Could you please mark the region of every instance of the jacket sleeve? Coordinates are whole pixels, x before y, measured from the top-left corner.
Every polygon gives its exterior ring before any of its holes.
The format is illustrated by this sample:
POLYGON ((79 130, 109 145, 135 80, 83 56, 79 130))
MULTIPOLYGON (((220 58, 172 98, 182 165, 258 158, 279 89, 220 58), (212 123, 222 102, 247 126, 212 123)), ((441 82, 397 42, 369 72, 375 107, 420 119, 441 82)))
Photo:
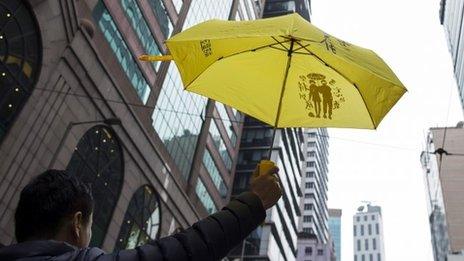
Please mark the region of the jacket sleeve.
POLYGON ((123 250, 110 255, 100 255, 96 260, 116 260, 127 261, 132 260, 171 261, 196 260, 200 261, 209 260, 219 260, 227 255, 229 251, 245 238, 264 221, 266 213, 261 201, 255 193, 245 192, 236 197, 226 206, 220 211, 211 215, 204 219, 200 220, 184 231, 152 242, 152 243, 141 246, 133 250, 123 250))

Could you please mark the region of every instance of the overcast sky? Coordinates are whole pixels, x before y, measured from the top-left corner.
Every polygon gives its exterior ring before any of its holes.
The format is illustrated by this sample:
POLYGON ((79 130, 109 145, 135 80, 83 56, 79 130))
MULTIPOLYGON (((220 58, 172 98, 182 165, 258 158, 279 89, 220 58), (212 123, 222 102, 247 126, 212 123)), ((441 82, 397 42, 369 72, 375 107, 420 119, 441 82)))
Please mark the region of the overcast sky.
POLYGON ((329 185, 329 207, 343 209, 342 228, 342 260, 347 261, 353 260, 352 217, 362 200, 370 200, 382 207, 384 221, 386 257, 387 261, 433 261, 427 213, 424 182, 419 157, 425 142, 425 135, 429 127, 444 126, 453 126, 463 118, 452 68, 452 64, 443 28, 440 24, 438 16, 439 0, 312 0, 312 23, 328 33, 352 43, 374 50, 387 62, 409 90, 383 121, 377 131, 334 129, 329 129, 330 140, 329 185))

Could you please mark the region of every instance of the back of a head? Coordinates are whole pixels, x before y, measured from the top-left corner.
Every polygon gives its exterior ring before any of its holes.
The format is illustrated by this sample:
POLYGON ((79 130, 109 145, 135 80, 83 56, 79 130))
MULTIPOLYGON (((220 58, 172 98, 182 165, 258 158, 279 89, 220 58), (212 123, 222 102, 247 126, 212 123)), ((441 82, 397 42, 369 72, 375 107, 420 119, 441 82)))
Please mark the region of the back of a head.
POLYGON ((74 175, 70 175, 61 170, 48 170, 33 179, 32 181, 23 188, 15 214, 15 232, 17 241, 21 242, 29 240, 38 239, 44 240, 53 238, 57 233, 66 220, 78 211, 82 212, 84 218, 89 219, 93 209, 93 200, 91 192, 88 186, 81 181, 74 175))

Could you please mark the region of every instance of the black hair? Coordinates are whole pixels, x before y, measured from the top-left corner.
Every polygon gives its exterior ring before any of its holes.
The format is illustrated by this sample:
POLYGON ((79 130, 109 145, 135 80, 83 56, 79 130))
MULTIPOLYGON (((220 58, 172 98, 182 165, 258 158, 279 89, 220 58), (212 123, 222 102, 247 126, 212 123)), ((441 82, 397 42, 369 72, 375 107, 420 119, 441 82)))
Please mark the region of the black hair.
POLYGON ((15 233, 17 241, 21 242, 32 239, 52 239, 57 233, 67 218, 71 218, 74 213, 81 211, 82 213, 84 222, 88 222, 94 206, 93 196, 89 187, 74 175, 71 175, 62 170, 47 170, 33 179, 30 183, 25 186, 21 192, 19 201, 15 215, 15 233))

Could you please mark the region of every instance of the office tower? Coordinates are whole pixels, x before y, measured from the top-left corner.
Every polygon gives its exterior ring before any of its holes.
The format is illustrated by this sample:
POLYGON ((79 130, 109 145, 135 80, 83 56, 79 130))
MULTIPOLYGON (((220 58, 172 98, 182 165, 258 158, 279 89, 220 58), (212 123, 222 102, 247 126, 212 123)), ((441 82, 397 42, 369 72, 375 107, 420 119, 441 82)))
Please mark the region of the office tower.
POLYGON ((228 202, 232 188, 241 129, 242 115, 224 105, 184 91, 176 66, 172 62, 144 63, 136 58, 141 54, 164 54, 168 52, 163 42, 172 35, 208 19, 235 19, 238 12, 247 13, 249 19, 254 19, 259 7, 248 0, 239 5, 234 0, 62 0, 22 1, 0 0, 0 243, 8 244, 14 241, 14 213, 21 188, 36 175, 48 168, 64 169, 92 184, 96 205, 91 246, 100 246, 105 250, 132 248, 149 240, 168 235, 178 228, 184 228, 222 207, 228 202))
POLYGON ((464 21, 463 17, 464 13, 464 1, 460 0, 441 0, 440 7, 439 16, 441 24, 444 26, 453 63, 455 76, 456 78, 460 96, 461 104, 464 109, 464 43, 463 45, 464 36, 462 28, 463 28, 464 21))
POLYGON ((358 207, 358 212, 353 217, 353 227, 354 261, 385 261, 385 252, 383 238, 383 225, 381 211, 381 207, 368 204, 365 206, 358 207))
MULTIPOLYGON (((269 148, 273 148, 270 159, 276 163, 280 170, 280 179, 282 183, 283 193, 282 197, 276 206, 268 210, 265 223, 255 231, 235 249, 229 253, 229 258, 233 259, 250 260, 295 260, 297 255, 297 244, 298 218, 301 214, 300 207, 300 198, 302 194, 300 187, 302 173, 301 164, 304 155, 302 150, 303 140, 303 129, 277 129, 275 137, 273 128, 251 117, 246 116, 244 120, 244 128, 241 138, 240 149, 233 189, 233 194, 237 194, 247 189, 251 173, 261 159, 269 158, 269 148)), ((270 17, 296 12, 297 2, 299 7, 304 3, 309 8, 309 1, 276 1, 268 0, 264 5, 262 17, 270 17)), ((306 15, 309 19, 309 9, 305 9, 306 15)))
POLYGON ((304 137, 303 151, 304 157, 304 162, 302 163, 303 173, 301 188, 303 195, 301 199, 300 207, 302 214, 299 223, 299 230, 307 233, 316 235, 320 242, 326 243, 329 237, 328 226, 328 209, 327 205, 328 179, 328 136, 326 128, 318 129, 304 129, 303 133, 304 137))
POLYGON ((341 259, 341 222, 342 210, 340 209, 329 209, 329 232, 332 239, 335 247, 336 261, 340 261, 341 259))
POLYGON ((428 201, 427 204, 432 243, 435 261, 456 260, 464 260, 464 225, 462 222, 462 214, 464 210, 462 203, 462 196, 464 192, 464 181, 462 177, 464 166, 464 133, 463 122, 459 122, 456 127, 436 128, 431 128, 427 137, 426 149, 421 155, 421 161, 424 173, 424 177, 428 201))

